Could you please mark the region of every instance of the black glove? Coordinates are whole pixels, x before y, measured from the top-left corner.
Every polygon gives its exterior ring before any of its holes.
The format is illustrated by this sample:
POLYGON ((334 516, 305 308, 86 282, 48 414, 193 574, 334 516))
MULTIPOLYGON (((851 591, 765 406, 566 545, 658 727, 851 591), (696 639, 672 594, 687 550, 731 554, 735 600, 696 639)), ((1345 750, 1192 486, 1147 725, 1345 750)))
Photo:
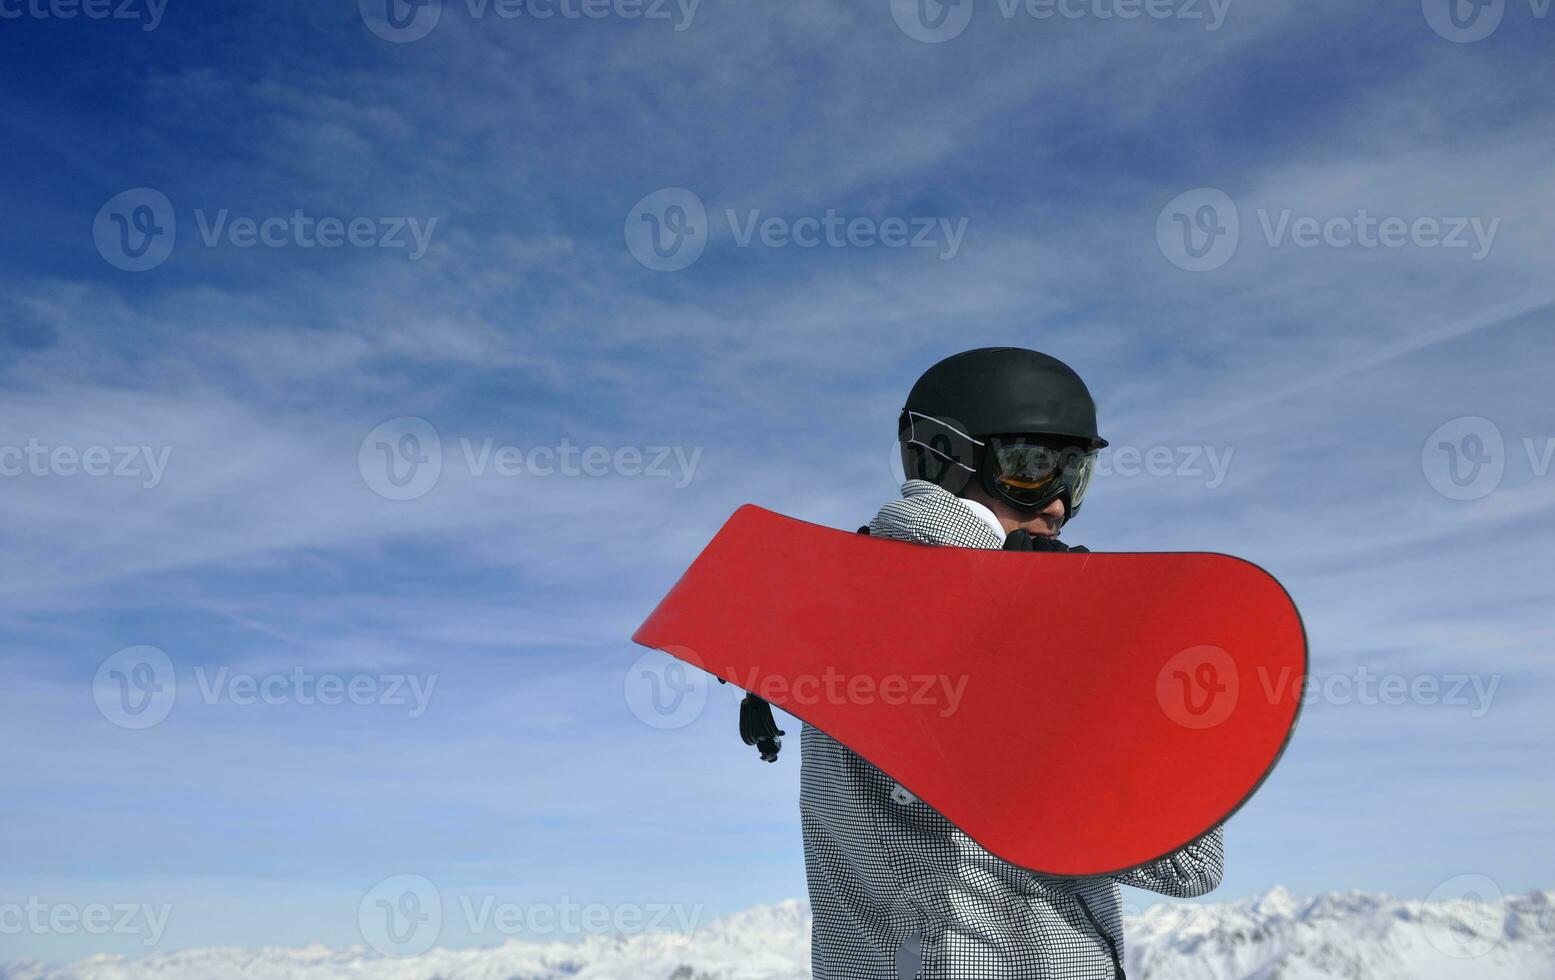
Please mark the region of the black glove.
POLYGON ((1070 552, 1088 553, 1088 549, 1083 546, 1068 546, 1054 537, 1042 535, 1032 535, 1021 528, 1009 533, 1003 546, 1004 551, 1070 552))
POLYGON ((777 727, 769 704, 757 696, 747 693, 740 703, 740 734, 744 742, 757 748, 763 762, 776 762, 782 745, 781 737, 787 733, 777 727))

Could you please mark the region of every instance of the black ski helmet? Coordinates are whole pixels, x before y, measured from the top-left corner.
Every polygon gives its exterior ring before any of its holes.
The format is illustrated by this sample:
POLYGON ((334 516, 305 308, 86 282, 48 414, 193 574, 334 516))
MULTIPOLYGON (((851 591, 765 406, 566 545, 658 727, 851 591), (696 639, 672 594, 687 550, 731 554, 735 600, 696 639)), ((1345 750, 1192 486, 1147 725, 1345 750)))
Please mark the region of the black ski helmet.
POLYGON ((898 421, 904 471, 909 479, 929 480, 958 495, 971 477, 980 477, 986 489, 1019 508, 1033 512, 1064 495, 1068 518, 1078 511, 1076 488, 1060 484, 1038 504, 1014 500, 997 491, 991 480, 991 453, 987 451, 991 437, 1024 436, 1089 454, 1108 445, 1098 432, 1094 400, 1079 375, 1061 360, 1036 351, 1011 346, 968 350, 942 360, 926 371, 912 388, 898 421))

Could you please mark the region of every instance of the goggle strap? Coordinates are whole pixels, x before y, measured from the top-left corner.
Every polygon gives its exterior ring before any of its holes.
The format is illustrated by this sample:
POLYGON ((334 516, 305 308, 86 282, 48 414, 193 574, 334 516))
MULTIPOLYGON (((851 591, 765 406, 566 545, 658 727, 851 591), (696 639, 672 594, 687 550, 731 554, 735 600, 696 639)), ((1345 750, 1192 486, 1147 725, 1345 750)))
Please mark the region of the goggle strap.
POLYGON ((985 443, 935 417, 913 411, 904 407, 903 412, 909 420, 907 444, 919 446, 943 460, 953 464, 971 473, 977 472, 975 468, 964 464, 931 445, 916 438, 916 419, 921 418, 931 421, 937 425, 966 439, 981 448, 985 443))

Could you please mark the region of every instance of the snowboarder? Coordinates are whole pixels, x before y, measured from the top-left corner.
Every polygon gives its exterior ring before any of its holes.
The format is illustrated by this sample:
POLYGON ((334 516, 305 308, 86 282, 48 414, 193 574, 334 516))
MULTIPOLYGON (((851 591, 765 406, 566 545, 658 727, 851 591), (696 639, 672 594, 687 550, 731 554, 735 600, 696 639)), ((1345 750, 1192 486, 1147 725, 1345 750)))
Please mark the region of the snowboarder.
MULTIPOLYGON (((1202 895, 1218 886, 1223 868, 1222 832, 1219 828, 1171 855, 1116 877, 1070 879, 1039 876, 995 857, 868 762, 823 732, 806 725, 802 734, 801 816, 809 896, 813 912, 812 965, 814 980, 1023 980, 1027 978, 1125 978, 1119 883, 1181 898, 1202 895)), ((1080 377, 1063 362, 1035 351, 1007 347, 970 350, 937 363, 914 385, 899 419, 898 434, 906 476, 901 498, 883 505, 867 532, 922 544, 989 549, 1068 551, 1058 534, 1079 509, 1104 441, 1097 431, 1094 401, 1080 377)))

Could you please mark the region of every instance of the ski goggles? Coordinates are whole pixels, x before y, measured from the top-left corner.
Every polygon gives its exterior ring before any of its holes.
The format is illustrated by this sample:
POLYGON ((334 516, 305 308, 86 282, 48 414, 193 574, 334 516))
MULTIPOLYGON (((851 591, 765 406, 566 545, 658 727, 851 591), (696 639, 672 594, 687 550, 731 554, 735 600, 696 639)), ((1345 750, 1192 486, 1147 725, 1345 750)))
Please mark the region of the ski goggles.
POLYGON ((1065 497, 1067 517, 1072 516, 1078 509, 1094 473, 1098 455, 1095 450, 1071 444, 1058 444, 1025 437, 990 439, 986 451, 986 488, 1023 509, 1038 510, 1060 497, 1065 497))

